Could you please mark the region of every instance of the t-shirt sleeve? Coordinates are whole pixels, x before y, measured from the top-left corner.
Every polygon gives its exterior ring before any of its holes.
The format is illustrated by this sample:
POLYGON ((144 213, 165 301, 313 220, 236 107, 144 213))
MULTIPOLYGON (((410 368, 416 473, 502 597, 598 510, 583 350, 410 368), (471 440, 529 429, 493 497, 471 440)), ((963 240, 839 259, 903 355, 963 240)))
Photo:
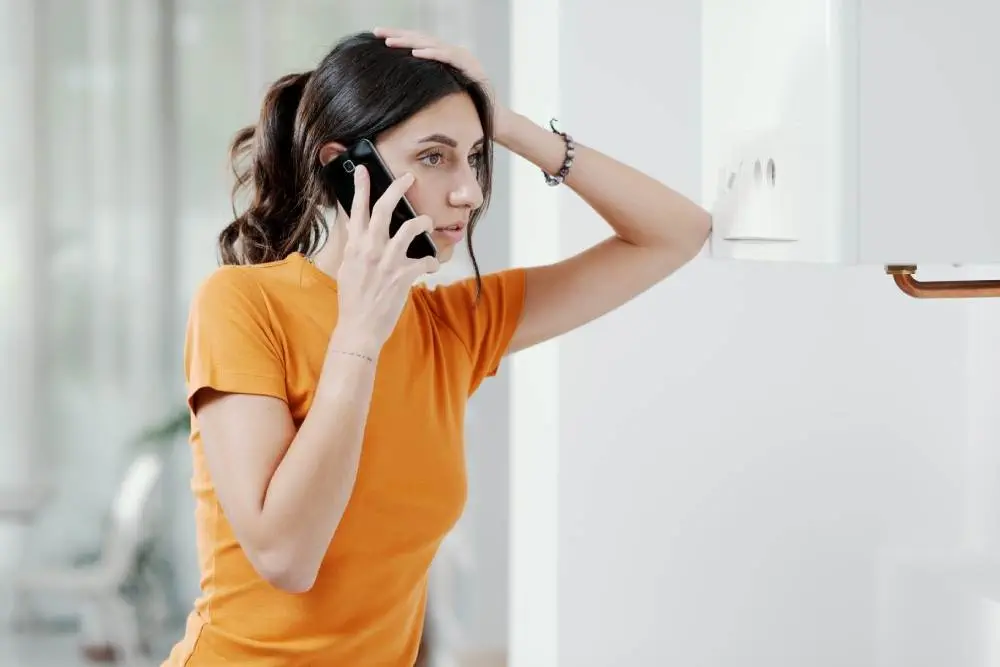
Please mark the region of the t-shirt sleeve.
POLYGON ((476 297, 476 282, 474 277, 439 287, 433 291, 432 301, 437 314, 456 335, 465 347, 472 361, 472 374, 469 391, 471 396, 485 378, 496 374, 521 319, 523 311, 525 291, 525 270, 518 268, 489 274, 482 276, 482 290, 477 304, 476 297))
POLYGON ((222 392, 272 396, 287 401, 283 357, 280 346, 276 338, 264 297, 255 281, 240 270, 224 267, 211 275, 196 291, 190 307, 184 355, 188 405, 199 390, 209 388, 222 392))

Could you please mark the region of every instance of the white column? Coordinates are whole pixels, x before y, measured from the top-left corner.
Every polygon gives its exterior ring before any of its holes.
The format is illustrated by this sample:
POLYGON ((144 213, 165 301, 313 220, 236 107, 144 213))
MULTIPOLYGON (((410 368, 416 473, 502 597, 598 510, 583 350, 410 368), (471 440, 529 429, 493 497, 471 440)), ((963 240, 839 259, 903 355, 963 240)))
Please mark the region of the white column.
POLYGON ((0 339, 3 372, 0 376, 0 623, 6 623, 11 606, 5 580, 18 565, 26 533, 11 521, 18 513, 31 513, 43 497, 38 492, 46 478, 45 416, 43 406, 47 268, 45 258, 48 217, 43 187, 46 129, 43 113, 47 79, 42 25, 46 3, 39 0, 11 0, 0 5, 0 83, 8 94, 1 112, 0 143, 4 147, 0 201, 0 229, 7 240, 0 252, 0 339))
POLYGON ((173 325, 177 228, 176 161, 176 129, 174 83, 173 1, 169 0, 136 0, 129 5, 129 82, 128 157, 129 187, 127 264, 129 289, 127 378, 126 383, 135 421, 130 427, 141 427, 171 411, 171 401, 178 402, 178 356, 173 325))
POLYGON ((27 469, 27 478, 32 485, 49 483, 47 455, 53 451, 45 425, 51 421, 45 410, 48 373, 47 353, 49 286, 49 233, 52 223, 47 165, 46 161, 51 153, 46 119, 48 106, 47 101, 51 68, 49 64, 45 20, 52 6, 44 0, 21 1, 25 29, 21 36, 27 41, 20 53, 27 54, 30 64, 24 69, 29 76, 25 99, 30 100, 23 121, 24 135, 30 142, 24 173, 27 180, 28 206, 22 228, 26 260, 23 269, 25 281, 22 336, 18 345, 21 367, 24 371, 18 393, 21 401, 21 433, 18 441, 29 450, 22 453, 27 469))
POLYGON ((37 77, 33 35, 34 12, 28 0, 0 4, 0 65, 3 69, 0 82, 10 93, 0 126, 0 137, 4 146, 9 147, 0 158, 4 160, 0 187, 0 223, 9 243, 0 246, 0 304, 4 311, 0 322, 3 332, 3 357, 10 364, 0 378, 0 451, 4 465, 0 465, 0 486, 7 486, 24 479, 33 440, 31 413, 34 405, 33 356, 28 347, 34 344, 32 287, 35 276, 31 275, 33 252, 17 252, 18 248, 34 248, 37 231, 30 196, 33 187, 34 161, 37 157, 32 145, 34 130, 34 102, 37 77))
MULTIPOLYGON (((120 271, 121 259, 124 255, 120 237, 126 222, 120 215, 118 188, 124 167, 117 159, 120 136, 116 101, 127 97, 118 93, 124 82, 115 78, 115 36, 120 25, 115 20, 116 0, 89 0, 88 41, 91 77, 91 101, 87 152, 90 160, 89 176, 92 182, 89 194, 91 204, 90 219, 92 270, 90 276, 93 292, 89 317, 91 332, 90 373, 94 386, 103 389, 113 386, 119 358, 119 335, 121 314, 114 293, 122 286, 120 271)), ((98 405, 105 408, 104 401, 97 401, 98 405)))
MULTIPOLYGON (((511 369, 510 550, 509 666, 558 665, 557 580, 559 422, 558 417, 559 341, 552 341, 513 356, 511 369)), ((541 123, 557 113, 560 94, 559 69, 558 0, 511 0, 511 107, 541 123)), ((559 258, 558 189, 547 187, 539 170, 520 158, 511 160, 511 262, 515 267, 553 262, 559 258)))

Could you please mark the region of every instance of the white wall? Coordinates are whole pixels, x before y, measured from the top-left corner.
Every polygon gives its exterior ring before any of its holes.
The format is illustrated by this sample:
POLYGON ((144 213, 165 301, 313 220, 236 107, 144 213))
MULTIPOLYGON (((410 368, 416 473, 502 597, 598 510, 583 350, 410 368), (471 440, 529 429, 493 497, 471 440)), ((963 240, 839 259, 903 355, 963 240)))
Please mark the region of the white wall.
MULTIPOLYGON (((981 666, 997 664, 1000 629, 992 554, 997 532, 996 437, 1000 431, 996 410, 1000 303, 915 301, 898 292, 879 267, 841 268, 721 262, 703 257, 634 303, 566 338, 512 373, 512 393, 538 393, 539 375, 551 374, 550 415, 515 413, 535 420, 514 429, 512 464, 514 492, 533 495, 512 502, 512 666, 540 664, 532 655, 558 655, 558 665, 697 665, 706 667, 981 666), (557 631, 539 631, 536 607, 555 610, 557 631), (557 559, 558 582, 544 579, 550 559, 557 559), (554 529, 557 539, 525 542, 554 529), (558 442, 546 439, 554 419, 558 442)), ((558 9, 558 62, 545 64, 556 71, 561 125, 581 142, 606 150, 694 197, 699 188, 699 1, 563 0, 558 9)), ((579 200, 564 190, 557 205, 559 254, 565 256, 601 239, 607 229, 579 200)), ((531 239, 518 235, 514 219, 515 258, 533 252, 531 239)), ((516 33, 538 32, 537 26, 514 22, 516 33)), ((514 68, 514 89, 528 72, 514 68)))

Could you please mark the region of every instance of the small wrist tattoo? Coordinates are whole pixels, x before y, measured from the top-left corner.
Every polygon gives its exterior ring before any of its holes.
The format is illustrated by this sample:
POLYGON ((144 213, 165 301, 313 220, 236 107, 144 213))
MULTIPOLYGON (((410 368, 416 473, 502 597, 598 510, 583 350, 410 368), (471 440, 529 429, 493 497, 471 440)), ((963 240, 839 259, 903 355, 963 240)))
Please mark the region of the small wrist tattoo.
POLYGON ((335 353, 358 358, 362 359, 370 363, 374 363, 374 360, 371 356, 360 353, 342 350, 331 350, 335 353))

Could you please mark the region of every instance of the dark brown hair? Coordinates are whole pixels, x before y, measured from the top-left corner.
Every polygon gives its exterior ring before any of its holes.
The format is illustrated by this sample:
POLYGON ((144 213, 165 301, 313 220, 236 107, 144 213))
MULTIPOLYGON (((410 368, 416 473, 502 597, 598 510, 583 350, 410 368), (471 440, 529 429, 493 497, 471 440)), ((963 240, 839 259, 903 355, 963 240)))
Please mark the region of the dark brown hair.
POLYGON ((230 151, 236 181, 233 192, 234 219, 221 233, 217 242, 223 264, 258 264, 282 259, 294 251, 308 256, 319 250, 328 230, 320 207, 333 205, 332 193, 325 192, 320 179, 319 151, 323 145, 335 141, 347 146, 363 138, 375 141, 379 135, 444 97, 459 92, 471 96, 487 139, 477 175, 484 197, 484 205, 474 212, 468 230, 467 243, 478 281, 480 272, 471 246, 475 224, 487 207, 492 183, 493 149, 492 103, 482 85, 455 68, 436 61, 414 57, 408 50, 386 46, 383 40, 369 32, 352 35, 339 42, 314 71, 287 75, 275 81, 265 96, 257 124, 238 131, 230 151), (237 200, 241 193, 248 195, 245 211, 238 213, 237 200))

